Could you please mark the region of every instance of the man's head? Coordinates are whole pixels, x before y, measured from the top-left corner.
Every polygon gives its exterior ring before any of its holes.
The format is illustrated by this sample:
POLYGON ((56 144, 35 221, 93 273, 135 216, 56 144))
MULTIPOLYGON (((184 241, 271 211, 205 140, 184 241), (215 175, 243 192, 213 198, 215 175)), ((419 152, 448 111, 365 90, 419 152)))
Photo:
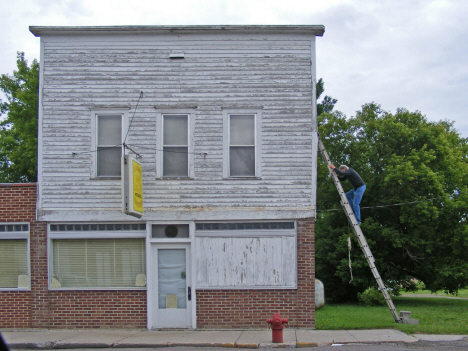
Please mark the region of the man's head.
POLYGON ((349 169, 349 167, 345 165, 341 165, 339 168, 339 170, 343 172, 349 169))

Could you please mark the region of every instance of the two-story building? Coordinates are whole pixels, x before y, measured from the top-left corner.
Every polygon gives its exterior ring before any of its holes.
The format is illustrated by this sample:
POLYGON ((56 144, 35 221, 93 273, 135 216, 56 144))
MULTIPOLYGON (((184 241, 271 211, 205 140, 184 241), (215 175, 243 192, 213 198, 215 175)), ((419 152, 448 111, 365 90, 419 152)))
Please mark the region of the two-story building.
POLYGON ((38 295, 44 314, 35 326, 50 327, 242 328, 267 326, 266 320, 278 311, 290 320, 290 326, 314 328, 314 220, 316 213, 316 165, 317 161, 316 70, 315 39, 324 34, 324 26, 129 26, 107 27, 30 27, 31 33, 41 38, 37 214, 37 221, 45 223, 43 263, 47 268, 29 283, 30 289, 42 289, 38 295), (139 162, 143 189, 142 209, 131 215, 125 213, 122 189, 129 180, 123 175, 122 158, 129 154, 139 162))

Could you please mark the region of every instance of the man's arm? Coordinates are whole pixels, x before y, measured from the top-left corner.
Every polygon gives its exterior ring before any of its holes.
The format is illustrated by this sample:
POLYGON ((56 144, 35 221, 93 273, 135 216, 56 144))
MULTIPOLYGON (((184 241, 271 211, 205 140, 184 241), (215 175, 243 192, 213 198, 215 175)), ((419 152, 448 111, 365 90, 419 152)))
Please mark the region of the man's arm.
POLYGON ((333 164, 329 165, 329 167, 332 171, 336 171, 334 172, 338 175, 338 179, 341 181, 344 181, 346 179, 346 175, 337 168, 336 168, 333 164))

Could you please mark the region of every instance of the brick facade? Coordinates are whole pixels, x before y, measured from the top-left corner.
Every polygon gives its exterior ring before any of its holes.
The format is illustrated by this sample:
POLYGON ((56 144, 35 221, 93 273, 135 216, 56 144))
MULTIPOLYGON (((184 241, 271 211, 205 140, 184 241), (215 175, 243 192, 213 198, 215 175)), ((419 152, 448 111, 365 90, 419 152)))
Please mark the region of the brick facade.
MULTIPOLYGON (((36 184, 0 184, 0 222, 28 222, 30 226, 31 291, 0 291, 0 328, 146 328, 147 322, 146 291, 83 290, 69 291, 48 291, 47 254, 47 236, 46 223, 35 221, 36 197, 36 184)), ((198 328, 250 328, 267 327, 266 320, 276 312, 289 319, 290 327, 315 328, 315 290, 314 219, 298 220, 297 233, 297 289, 201 290, 196 291, 198 328)))
POLYGON ((31 291, 0 291, 0 328, 146 328, 146 291, 48 291, 47 262, 47 239, 46 222, 36 222, 36 184, 0 184, 0 222, 30 222, 30 239, 31 291))
POLYGON ((267 326, 266 320, 272 317, 274 312, 279 312, 283 317, 288 318, 290 327, 307 328, 315 328, 315 263, 314 240, 314 219, 298 220, 297 256, 298 262, 298 288, 293 290, 210 290, 197 290, 196 294, 197 302, 197 328, 255 328, 267 326))

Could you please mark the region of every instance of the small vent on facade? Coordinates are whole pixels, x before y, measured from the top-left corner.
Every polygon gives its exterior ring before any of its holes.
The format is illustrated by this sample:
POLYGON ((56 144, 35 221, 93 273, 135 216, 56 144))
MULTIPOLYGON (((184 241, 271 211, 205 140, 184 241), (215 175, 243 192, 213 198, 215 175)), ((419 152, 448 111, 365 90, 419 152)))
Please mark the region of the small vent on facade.
POLYGON ((157 224, 152 225, 152 238, 159 238, 174 239, 189 238, 189 224, 176 224, 178 225, 170 224, 171 225, 165 224, 161 225, 157 224))
POLYGON ((171 58, 169 59, 184 59, 185 55, 184 53, 180 52, 174 52, 172 53, 171 53, 169 57, 171 58))

